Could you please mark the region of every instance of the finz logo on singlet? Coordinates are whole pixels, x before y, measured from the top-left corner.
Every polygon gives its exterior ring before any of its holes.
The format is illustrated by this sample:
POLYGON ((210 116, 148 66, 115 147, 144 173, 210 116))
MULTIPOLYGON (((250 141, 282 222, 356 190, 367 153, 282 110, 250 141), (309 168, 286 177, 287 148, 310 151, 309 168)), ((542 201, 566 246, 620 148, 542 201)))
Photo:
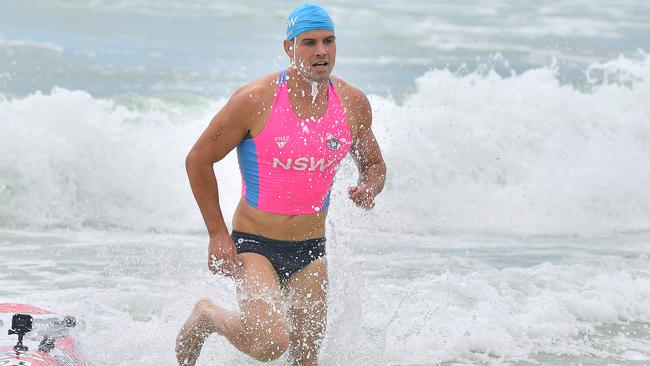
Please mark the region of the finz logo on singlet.
POLYGON ((308 158, 306 157, 300 157, 294 160, 291 158, 286 159, 284 163, 277 158, 273 157, 273 168, 275 168, 279 165, 282 169, 289 170, 291 169, 301 171, 307 170, 311 171, 318 170, 322 171, 334 163, 334 161, 330 161, 326 163, 324 158, 317 160, 313 157, 308 158))
POLYGON ((289 141, 289 136, 278 136, 280 137, 275 137, 274 139, 279 148, 283 148, 285 144, 289 141))

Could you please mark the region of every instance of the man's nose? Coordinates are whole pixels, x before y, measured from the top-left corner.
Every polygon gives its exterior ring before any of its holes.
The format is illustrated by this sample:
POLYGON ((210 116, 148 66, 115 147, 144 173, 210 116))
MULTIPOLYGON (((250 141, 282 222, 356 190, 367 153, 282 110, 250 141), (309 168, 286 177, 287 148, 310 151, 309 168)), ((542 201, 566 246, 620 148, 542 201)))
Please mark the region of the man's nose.
POLYGON ((323 56, 327 55, 328 49, 328 48, 324 43, 320 43, 317 45, 316 54, 318 56, 323 56))

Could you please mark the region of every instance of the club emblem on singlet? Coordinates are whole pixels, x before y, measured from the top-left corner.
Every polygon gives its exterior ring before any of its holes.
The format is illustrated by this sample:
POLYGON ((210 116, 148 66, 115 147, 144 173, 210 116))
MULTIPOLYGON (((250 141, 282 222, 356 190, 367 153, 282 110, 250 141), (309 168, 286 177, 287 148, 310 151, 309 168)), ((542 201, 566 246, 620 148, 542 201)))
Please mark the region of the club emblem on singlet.
POLYGON ((339 149, 339 141, 337 136, 332 135, 328 135, 327 140, 327 146, 330 150, 335 151, 339 149))

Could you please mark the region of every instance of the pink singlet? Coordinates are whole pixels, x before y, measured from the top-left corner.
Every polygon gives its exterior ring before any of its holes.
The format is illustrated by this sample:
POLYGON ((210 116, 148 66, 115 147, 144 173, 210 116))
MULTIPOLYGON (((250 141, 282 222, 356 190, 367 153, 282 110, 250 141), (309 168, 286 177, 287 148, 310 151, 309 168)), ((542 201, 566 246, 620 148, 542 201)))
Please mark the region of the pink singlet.
POLYGON ((256 137, 244 139, 237 147, 237 154, 242 177, 242 195, 246 202, 256 209, 274 214, 295 215, 312 214, 328 209, 330 192, 338 165, 348 152, 352 144, 352 138, 344 111, 331 80, 328 84, 328 102, 326 114, 318 119, 299 119, 293 111, 287 89, 286 72, 282 71, 279 77, 279 85, 276 98, 269 117, 262 131, 256 137))

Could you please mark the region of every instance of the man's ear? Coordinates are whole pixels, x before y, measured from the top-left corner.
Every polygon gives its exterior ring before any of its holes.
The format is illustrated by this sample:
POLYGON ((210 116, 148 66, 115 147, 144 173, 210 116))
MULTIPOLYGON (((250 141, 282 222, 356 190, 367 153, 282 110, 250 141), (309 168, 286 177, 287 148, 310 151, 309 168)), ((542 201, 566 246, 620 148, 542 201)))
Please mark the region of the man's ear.
POLYGON ((289 40, 284 40, 284 48, 285 52, 289 58, 290 59, 292 60, 294 55, 294 42, 289 40))

